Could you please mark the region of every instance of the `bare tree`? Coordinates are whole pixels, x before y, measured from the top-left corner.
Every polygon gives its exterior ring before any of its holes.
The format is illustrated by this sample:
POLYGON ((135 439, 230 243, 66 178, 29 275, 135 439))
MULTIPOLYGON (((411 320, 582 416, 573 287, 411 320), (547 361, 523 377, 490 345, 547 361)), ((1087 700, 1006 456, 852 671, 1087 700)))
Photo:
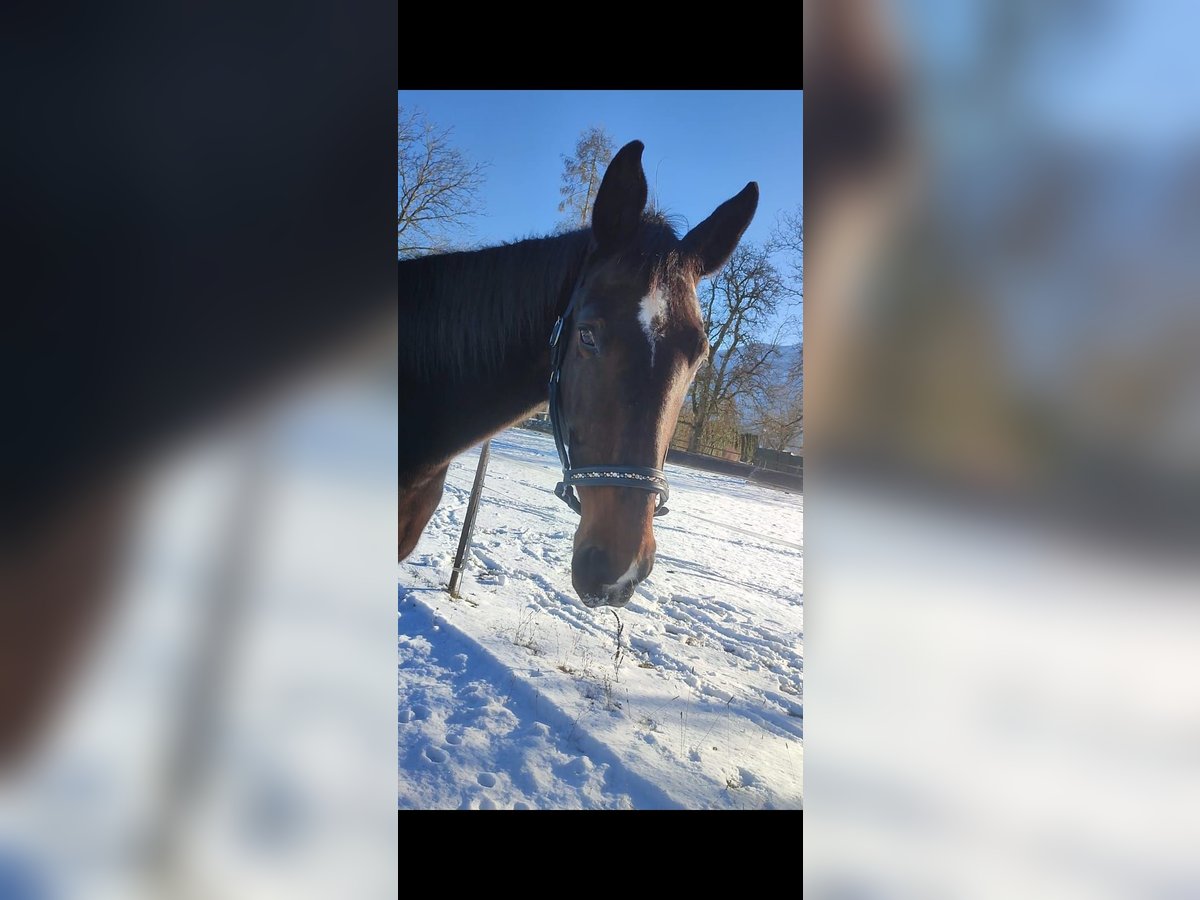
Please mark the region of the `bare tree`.
POLYGON ((557 210, 565 215, 561 227, 565 229, 585 228, 588 224, 593 204, 605 171, 614 153, 614 141, 603 127, 593 126, 580 133, 573 156, 563 155, 562 183, 560 191, 562 198, 557 210))
POLYGON ((742 242, 723 269, 700 287, 699 294, 710 347, 709 364, 700 368, 689 394, 690 430, 688 449, 694 452, 699 448, 709 423, 736 403, 738 398, 755 390, 769 371, 769 362, 779 351, 777 334, 774 340, 763 341, 760 334, 788 292, 783 277, 772 263, 767 248, 742 242))
POLYGON ((781 214, 772 236, 772 247, 787 256, 793 285, 793 292, 802 298, 803 294, 803 273, 804 241, 803 208, 798 205, 795 210, 781 214))
MULTIPOLYGON (((757 432, 761 446, 778 451, 783 451, 800 443, 803 433, 803 347, 797 342, 786 367, 770 366, 755 383, 749 393, 747 423, 757 432)), ((799 313, 803 300, 803 266, 804 236, 802 207, 798 205, 794 210, 782 212, 765 249, 777 259, 782 259, 787 269, 785 306, 798 311, 785 321, 779 331, 791 338, 799 338, 802 332, 799 313)))
POLYGON ((767 379, 752 393, 750 401, 751 419, 762 446, 781 452, 801 442, 803 431, 803 361, 802 348, 797 345, 794 349, 795 355, 788 366, 767 379))
POLYGON ((401 106, 398 112, 398 204, 397 249, 399 257, 409 257, 449 249, 452 232, 462 228, 465 220, 478 211, 485 164, 473 162, 450 142, 451 129, 436 127, 420 110, 407 110, 401 106))

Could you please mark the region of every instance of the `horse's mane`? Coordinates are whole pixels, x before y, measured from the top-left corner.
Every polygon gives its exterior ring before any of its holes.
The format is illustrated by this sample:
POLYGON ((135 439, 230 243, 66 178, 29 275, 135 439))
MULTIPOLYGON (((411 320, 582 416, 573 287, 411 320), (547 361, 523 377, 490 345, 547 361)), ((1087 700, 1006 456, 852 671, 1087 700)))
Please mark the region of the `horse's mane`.
POLYGON ((591 237, 590 228, 557 236, 533 238, 483 249, 426 256, 399 262, 400 331, 399 346, 401 372, 424 378, 499 370, 507 349, 521 344, 545 330, 548 303, 556 302, 563 290, 569 290, 583 263, 591 237))
MULTIPOLYGON (((534 237, 483 249, 431 255, 399 261, 399 300, 400 304, 399 355, 401 374, 421 380, 498 372, 507 354, 515 348, 534 347, 547 339, 546 326, 555 311, 564 308, 591 246, 591 228, 551 236, 534 237)), ((638 250, 647 254, 668 251, 677 241, 673 227, 662 214, 645 214, 638 238, 638 250)))

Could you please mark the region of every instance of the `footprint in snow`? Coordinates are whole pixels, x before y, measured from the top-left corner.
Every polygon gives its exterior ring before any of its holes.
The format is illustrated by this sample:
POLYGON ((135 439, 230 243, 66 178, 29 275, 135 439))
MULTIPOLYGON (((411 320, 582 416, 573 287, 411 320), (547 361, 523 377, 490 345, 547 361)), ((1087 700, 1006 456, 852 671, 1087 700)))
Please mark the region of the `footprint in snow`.
POLYGON ((486 788, 491 788, 495 786, 497 781, 496 776, 490 773, 485 772, 478 774, 477 779, 479 784, 486 788))
POLYGON ((429 747, 425 749, 424 754, 432 763, 439 764, 445 763, 448 758, 448 754, 443 750, 433 747, 429 747))
POLYGON ((758 777, 751 771, 743 767, 738 767, 736 778, 731 778, 730 782, 738 782, 733 787, 744 788, 755 786, 758 782, 758 777))
POLYGON ((463 703, 466 707, 477 709, 489 705, 489 699, 481 688, 477 685, 473 685, 463 692, 460 696, 463 703))
POLYGON ((463 739, 461 735, 456 733, 448 733, 444 739, 445 743, 452 745, 460 745, 463 739))

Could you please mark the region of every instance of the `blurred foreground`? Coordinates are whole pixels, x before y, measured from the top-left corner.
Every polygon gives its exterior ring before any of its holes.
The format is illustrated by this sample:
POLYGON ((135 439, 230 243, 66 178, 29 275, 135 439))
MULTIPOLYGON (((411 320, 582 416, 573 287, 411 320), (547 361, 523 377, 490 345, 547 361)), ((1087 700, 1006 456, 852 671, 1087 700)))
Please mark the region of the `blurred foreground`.
POLYGON ((66 17, 49 7, 25 8, 6 19, 5 241, 0 464, 0 897, 394 897, 393 804, 395 695, 393 568, 396 526, 396 286, 393 262, 396 6, 364 8, 301 3, 280 16, 243 6, 90 7, 66 17))
POLYGON ((111 613, 88 636, 88 655, 50 729, 21 765, 0 781, 0 897, 395 897, 396 891, 394 806, 395 724, 394 566, 397 426, 394 321, 368 349, 289 387, 236 422, 203 433, 144 476, 146 481, 111 613))
POLYGON ((858 1, 805 4, 807 547, 808 551, 806 885, 817 896, 926 897, 1196 896, 1200 891, 1200 509, 1200 65, 1191 45, 1198 13, 1182 3, 1055 2, 890 3, 858 1))

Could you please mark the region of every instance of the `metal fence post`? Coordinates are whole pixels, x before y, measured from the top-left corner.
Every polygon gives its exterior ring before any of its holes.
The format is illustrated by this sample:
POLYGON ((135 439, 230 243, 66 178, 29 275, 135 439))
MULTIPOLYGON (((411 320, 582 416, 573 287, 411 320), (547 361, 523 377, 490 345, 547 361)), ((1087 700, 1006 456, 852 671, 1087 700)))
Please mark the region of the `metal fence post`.
POLYGON ((462 573, 465 566, 466 552, 472 537, 478 506, 490 453, 490 440, 484 442, 482 446, 460 539, 448 588, 452 597, 458 598, 462 573))

